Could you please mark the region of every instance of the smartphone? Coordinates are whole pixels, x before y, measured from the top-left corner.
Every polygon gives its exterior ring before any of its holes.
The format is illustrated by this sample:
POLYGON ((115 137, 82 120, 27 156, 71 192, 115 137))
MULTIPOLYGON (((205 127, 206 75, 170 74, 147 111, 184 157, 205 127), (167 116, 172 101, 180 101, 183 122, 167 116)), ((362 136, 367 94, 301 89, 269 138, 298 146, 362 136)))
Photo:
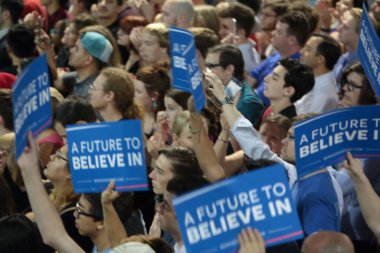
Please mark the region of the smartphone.
POLYGON ((234 18, 232 18, 233 25, 232 26, 232 31, 233 35, 236 35, 237 30, 236 23, 236 19, 234 18))

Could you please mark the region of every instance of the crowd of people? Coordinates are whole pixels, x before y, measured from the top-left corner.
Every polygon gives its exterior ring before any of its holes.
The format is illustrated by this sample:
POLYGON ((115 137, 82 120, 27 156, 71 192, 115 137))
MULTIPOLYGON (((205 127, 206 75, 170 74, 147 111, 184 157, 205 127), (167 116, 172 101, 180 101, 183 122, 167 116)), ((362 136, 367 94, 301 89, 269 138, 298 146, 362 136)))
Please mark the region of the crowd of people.
MULTIPOLYGON (((348 151, 345 162, 298 176, 293 124, 336 109, 365 105, 376 105, 378 100, 357 54, 363 1, 339 0, 174 0, 0 0, 0 253, 82 252, 169 252, 182 253, 186 250, 173 205, 175 197, 239 174, 274 164, 281 164, 287 176, 305 239, 266 248, 260 232, 249 227, 238 232, 239 253, 289 252, 316 253, 365 253, 380 252, 380 161, 370 159, 357 159, 348 151), (115 192, 113 180, 102 193, 78 193, 74 191, 70 170, 66 129, 66 125, 117 121, 140 118, 144 136, 146 164, 150 191, 141 192, 115 192), (28 145, 16 161, 12 101, 12 86, 28 64, 46 52, 54 124, 34 138, 28 133, 28 145), (193 32, 197 59, 202 74, 206 104, 201 112, 196 112, 192 94, 172 88, 169 31, 171 25, 193 32)), ((380 1, 365 2, 373 28, 380 34, 380 1)))

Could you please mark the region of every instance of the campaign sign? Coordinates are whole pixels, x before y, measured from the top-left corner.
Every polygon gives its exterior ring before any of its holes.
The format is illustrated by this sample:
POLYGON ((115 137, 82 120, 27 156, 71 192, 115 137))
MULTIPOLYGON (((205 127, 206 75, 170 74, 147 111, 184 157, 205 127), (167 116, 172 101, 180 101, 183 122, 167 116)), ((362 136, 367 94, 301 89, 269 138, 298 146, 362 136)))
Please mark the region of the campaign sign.
POLYGON ((121 120, 123 121, 75 125, 71 125, 67 127, 67 133, 69 162, 74 190, 77 193, 94 192, 102 192, 107 186, 110 180, 114 179, 116 191, 141 191, 148 190, 147 175, 144 155, 144 151, 141 122, 140 120, 121 120))
POLYGON ((303 233, 290 190, 283 165, 278 164, 234 177, 228 179, 194 191, 174 199, 173 203, 183 239, 187 252, 194 253, 214 253, 238 252, 239 247, 238 236, 242 229, 249 227, 258 229, 263 237, 267 247, 302 238, 303 233))
POLYGON ((294 126, 297 174, 300 177, 327 166, 336 164, 345 159, 345 153, 349 150, 353 153, 355 157, 376 159, 380 159, 379 131, 380 127, 380 106, 356 106, 332 111, 298 123, 294 126))
POLYGON ((50 88, 50 83, 48 73, 48 67, 46 58, 46 54, 43 54, 28 65, 17 79, 12 89, 13 113, 13 118, 16 143, 16 148, 15 152, 17 160, 19 158, 27 144, 27 132, 31 130, 34 137, 38 136, 43 130, 51 126, 52 121, 51 100, 49 86, 50 88))
POLYGON ((189 92, 193 94, 196 110, 197 112, 201 111, 205 104, 206 100, 203 91, 202 78, 196 56, 194 37, 192 33, 187 30, 175 27, 171 27, 169 32, 170 40, 171 67, 173 83, 173 88, 174 88, 189 92))
POLYGON ((368 16, 368 14, 364 4, 363 5, 363 9, 361 21, 360 37, 357 52, 360 61, 368 78, 373 89, 378 97, 380 97, 380 41, 374 29, 368 16))

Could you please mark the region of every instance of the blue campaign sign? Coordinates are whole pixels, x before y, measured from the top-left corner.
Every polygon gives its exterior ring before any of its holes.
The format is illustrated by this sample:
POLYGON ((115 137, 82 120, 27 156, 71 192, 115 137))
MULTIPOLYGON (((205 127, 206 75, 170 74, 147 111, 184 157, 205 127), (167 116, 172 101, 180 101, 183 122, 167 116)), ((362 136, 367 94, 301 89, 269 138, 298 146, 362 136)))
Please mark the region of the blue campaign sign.
POLYGON ((13 111, 13 116, 14 128, 16 136, 16 148, 15 152, 17 160, 19 158, 27 144, 27 132, 32 131, 34 138, 45 129, 51 126, 52 121, 51 100, 49 87, 50 87, 46 54, 45 54, 37 58, 26 67, 16 81, 12 89, 13 111))
POLYGON ((239 252, 238 235, 243 228, 250 227, 258 229, 263 237, 267 246, 272 246, 302 238, 303 233, 287 180, 283 165, 277 164, 228 179, 200 189, 174 199, 173 203, 183 239, 187 252, 192 253, 216 253, 239 252))
POLYGON ((195 48, 194 37, 192 33, 187 30, 175 27, 171 27, 169 35, 170 37, 170 45, 171 65, 173 84, 173 88, 174 88, 189 92, 193 94, 196 109, 198 112, 201 111, 205 104, 206 100, 204 95, 202 82, 202 78, 196 56, 196 52, 195 48))
POLYGON ((380 127, 380 106, 359 106, 335 110, 298 123, 294 128, 295 139, 296 159, 297 174, 300 177, 330 165, 334 165, 344 160, 346 151, 349 150, 353 153, 355 157, 376 159, 380 159, 379 131, 380 127))
POLYGON ((372 25, 370 20, 366 9, 363 3, 363 9, 361 21, 360 37, 358 46, 357 51, 359 59, 361 63, 373 89, 378 97, 380 97, 380 41, 372 25))
POLYGON ((148 190, 148 186, 144 152, 141 122, 140 120, 124 120, 115 122, 98 123, 78 125, 71 125, 67 127, 67 133, 69 162, 74 190, 77 193, 92 192, 102 192, 107 186, 110 180, 115 179, 115 190, 124 191, 141 191, 148 190))

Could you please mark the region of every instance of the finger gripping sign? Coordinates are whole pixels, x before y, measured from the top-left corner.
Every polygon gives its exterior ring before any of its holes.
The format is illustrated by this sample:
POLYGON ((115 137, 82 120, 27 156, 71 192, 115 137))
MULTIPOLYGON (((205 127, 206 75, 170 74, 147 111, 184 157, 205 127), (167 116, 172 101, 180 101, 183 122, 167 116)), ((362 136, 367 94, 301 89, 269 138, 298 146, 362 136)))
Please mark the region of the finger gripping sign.
POLYGON ((355 157, 362 158, 380 159, 379 133, 380 127, 380 107, 375 105, 373 106, 359 106, 335 110, 298 123, 294 126, 296 155, 296 164, 298 177, 305 175, 330 165, 336 164, 344 160, 346 153, 349 149, 355 157))
POLYGON ((44 54, 37 58, 28 65, 17 79, 12 89, 12 99, 13 115, 14 129, 16 137, 16 159, 19 158, 27 144, 27 132, 31 130, 34 137, 38 136, 42 131, 51 126, 52 118, 50 89, 50 84, 48 72, 48 67, 46 59, 46 54, 44 54))
POLYGON ((110 180, 115 180, 115 189, 119 191, 141 191, 148 190, 147 176, 144 153, 144 149, 141 124, 141 120, 121 120, 123 121, 77 125, 71 125, 67 127, 67 132, 69 161, 73 185, 75 193, 96 192, 102 192, 107 186, 110 180))
POLYGON ((170 43, 171 68, 173 81, 172 83, 174 88, 189 92, 193 94, 196 109, 198 112, 201 111, 205 104, 206 100, 203 91, 202 78, 196 56, 194 37, 192 33, 188 30, 182 29, 175 27, 171 27, 169 31, 170 43))
POLYGON ((303 233, 288 184, 285 171, 282 165, 277 164, 228 179, 175 198, 173 203, 183 239, 187 252, 206 253, 216 252, 220 253, 239 252, 238 236, 242 229, 249 226, 258 229, 263 237, 267 246, 272 246, 302 238, 303 233))

